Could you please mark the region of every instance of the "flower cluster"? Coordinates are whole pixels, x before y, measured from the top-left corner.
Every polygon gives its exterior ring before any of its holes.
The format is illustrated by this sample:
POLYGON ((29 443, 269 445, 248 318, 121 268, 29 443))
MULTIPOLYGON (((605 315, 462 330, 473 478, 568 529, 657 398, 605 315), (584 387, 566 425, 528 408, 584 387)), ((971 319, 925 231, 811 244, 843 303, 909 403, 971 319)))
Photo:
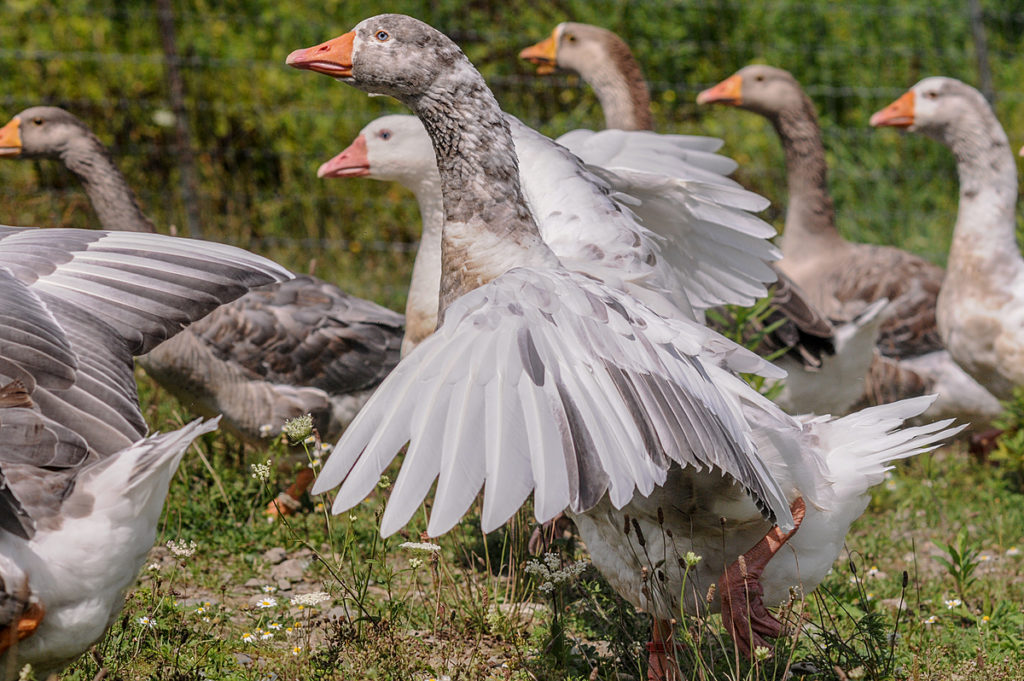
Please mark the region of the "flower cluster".
POLYGON ((312 435, 313 423, 311 414, 306 414, 285 422, 282 430, 290 443, 297 444, 302 442, 312 435))
POLYGON ((257 463, 251 464, 252 476, 255 479, 261 482, 266 482, 270 479, 271 471, 271 460, 268 458, 264 464, 257 463))
POLYGON ((523 568, 527 574, 535 575, 542 581, 538 588, 545 593, 550 593, 556 586, 572 582, 584 572, 588 564, 586 561, 576 561, 563 567, 559 555, 555 553, 547 553, 539 560, 533 559, 523 568))
POLYGON ((330 596, 327 592, 318 591, 294 596, 291 600, 291 604, 303 606, 314 606, 322 602, 330 600, 330 596))
POLYGON ((407 549, 415 552, 434 553, 439 552, 442 548, 438 545, 427 542, 404 542, 398 546, 400 548, 407 549))
POLYGON ((191 557, 196 551, 198 547, 195 541, 192 540, 187 543, 183 540, 171 540, 165 543, 170 552, 178 557, 191 557))

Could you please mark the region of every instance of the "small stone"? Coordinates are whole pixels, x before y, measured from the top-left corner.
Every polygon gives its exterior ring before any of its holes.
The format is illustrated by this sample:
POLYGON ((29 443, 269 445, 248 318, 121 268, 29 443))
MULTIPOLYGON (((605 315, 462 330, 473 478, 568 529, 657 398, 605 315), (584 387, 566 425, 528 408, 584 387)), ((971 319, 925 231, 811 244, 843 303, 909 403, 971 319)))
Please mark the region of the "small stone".
POLYGON ((271 569, 271 577, 275 580, 301 580, 306 566, 306 562, 298 559, 288 559, 275 566, 271 569))
POLYGON ((278 591, 282 592, 291 590, 292 586, 291 582, 288 579, 282 578, 277 580, 277 584, 276 584, 278 591))
POLYGON ((287 553, 283 547, 275 547, 265 551, 262 557, 272 565, 276 565, 281 563, 287 559, 287 553))
POLYGON ((257 578, 251 578, 245 582, 243 586, 247 588, 260 588, 264 585, 265 581, 261 579, 257 578))
POLYGON ((250 666, 253 662, 253 658, 245 653, 235 653, 234 655, 238 664, 244 667, 250 666))

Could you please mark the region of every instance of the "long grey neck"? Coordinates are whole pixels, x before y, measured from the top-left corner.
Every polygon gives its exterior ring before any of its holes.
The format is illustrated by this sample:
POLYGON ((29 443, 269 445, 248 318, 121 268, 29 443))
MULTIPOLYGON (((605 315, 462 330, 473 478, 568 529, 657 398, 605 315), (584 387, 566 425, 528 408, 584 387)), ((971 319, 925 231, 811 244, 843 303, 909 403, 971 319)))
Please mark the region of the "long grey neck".
POLYGON ((133 192, 124 177, 114 164, 106 148, 91 133, 86 137, 76 139, 61 151, 60 159, 70 171, 79 177, 103 228, 111 230, 146 232, 156 232, 154 225, 142 211, 133 192))
POLYGON ((444 211, 441 248, 442 262, 440 311, 444 310, 453 300, 517 266, 550 266, 559 262, 544 243, 525 201, 519 182, 518 163, 508 124, 482 78, 466 60, 441 76, 423 94, 405 101, 422 121, 433 142, 440 177, 444 211))
POLYGON ((580 66, 578 73, 593 89, 603 109, 606 128, 628 130, 653 130, 653 124, 650 108, 650 96, 648 87, 641 69, 632 54, 624 47, 615 51, 615 58, 606 53, 606 57, 580 66))
POLYGON ((1016 240, 1017 173, 1015 160, 1004 131, 988 106, 973 113, 972 119, 947 128, 941 140, 950 147, 956 160, 960 184, 958 213, 948 265, 950 277, 964 276, 969 278, 978 272, 994 275, 1024 267, 1016 240))
POLYGON ((781 248, 786 258, 797 257, 802 250, 820 253, 821 241, 842 242, 841 238, 836 230, 833 203, 828 190, 826 157, 819 126, 812 102, 802 93, 803 106, 795 110, 786 110, 769 117, 779 136, 785 153, 789 199, 781 248))

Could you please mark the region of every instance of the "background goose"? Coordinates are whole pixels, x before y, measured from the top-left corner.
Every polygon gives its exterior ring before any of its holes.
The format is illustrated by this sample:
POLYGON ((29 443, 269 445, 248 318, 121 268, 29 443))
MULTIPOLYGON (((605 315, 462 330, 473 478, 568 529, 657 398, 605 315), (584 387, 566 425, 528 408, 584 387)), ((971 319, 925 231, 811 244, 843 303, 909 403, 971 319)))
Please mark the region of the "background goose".
MULTIPOLYGON (((543 242, 522 193, 509 124, 479 74, 450 39, 421 22, 398 14, 367 18, 347 35, 288 55, 289 65, 323 73, 372 93, 393 95, 419 115, 434 142, 444 206, 440 327, 401 362, 346 431, 316 483, 316 492, 342 484, 333 511, 350 508, 374 488, 381 472, 405 442, 412 441, 382 521, 381 532, 388 535, 403 526, 438 480, 428 532, 434 536, 453 527, 484 485, 482 527, 486 532, 504 523, 532 492, 539 521, 568 508, 573 512, 595 561, 616 589, 661 620, 660 637, 681 606, 681 570, 671 559, 665 562, 665 594, 640 588, 643 542, 638 535, 667 537, 647 503, 664 493, 673 503, 656 510, 677 528, 665 552, 706 548, 704 568, 712 583, 730 561, 767 534, 773 550, 748 558, 751 574, 761 567, 800 521, 807 496, 805 527, 817 541, 806 563, 832 563, 850 521, 867 502, 863 492, 889 459, 910 455, 951 433, 941 424, 889 434, 904 418, 925 408, 927 399, 887 405, 839 420, 793 421, 736 377, 728 369, 774 373, 761 359, 682 316, 664 317, 598 278, 567 270, 543 242), (638 532, 622 535, 626 514, 638 532), (845 472, 842 486, 828 481, 845 472)), ((719 591, 732 630, 747 653, 761 634, 779 633, 775 622, 747 628, 743 594, 752 583, 727 570, 719 591)), ((769 577, 774 561, 768 563, 763 579, 774 589, 795 575, 769 577)), ((808 577, 801 559, 801 576, 813 587, 828 568, 808 577)), ((686 594, 685 608, 693 612, 703 595, 686 594)))
POLYGON ((1017 168, 1005 133, 987 101, 977 90, 953 78, 934 77, 921 80, 900 98, 871 117, 871 125, 897 127, 921 133, 950 147, 956 160, 960 183, 959 207, 945 278, 938 300, 938 328, 950 353, 969 374, 1000 399, 1009 399, 1015 386, 1024 385, 1024 264, 1016 240, 1017 168))
MULTIPOLYGON (((764 324, 776 327, 776 331, 767 335, 758 353, 775 356, 781 347, 789 350, 775 361, 788 372, 786 386, 776 401, 788 411, 845 413, 864 396, 863 381, 873 358, 875 341, 882 318, 882 306, 865 308, 843 318, 846 322, 837 330, 794 280, 773 264, 778 282, 772 290, 772 311, 764 324)), ((519 56, 536 64, 540 75, 552 73, 557 68, 578 73, 594 90, 602 106, 608 128, 626 130, 653 130, 649 92, 641 67, 624 41, 611 31, 587 24, 565 22, 557 26, 548 38, 521 51, 519 56)), ((558 139, 588 162, 591 156, 574 147, 576 132, 571 132, 558 139)), ((657 202, 659 189, 656 185, 640 196, 642 201, 657 202)), ((722 174, 731 174, 737 165, 730 161, 728 166, 715 169, 722 174)), ((722 141, 711 138, 693 138, 712 142, 711 152, 718 149, 722 141)), ((621 141, 613 149, 626 147, 621 141)), ((591 148, 601 149, 601 145, 592 143, 591 148)))
POLYGON ((918 256, 893 247, 849 242, 836 229, 832 200, 828 191, 825 152, 814 106, 790 72, 764 65, 751 65, 698 96, 698 103, 719 103, 743 108, 767 117, 776 129, 785 151, 789 194, 780 267, 813 295, 814 303, 833 317, 842 317, 884 297, 891 303, 881 327, 878 348, 882 354, 899 362, 875 361, 867 378, 869 402, 877 391, 885 399, 934 392, 940 395, 929 416, 958 416, 980 425, 988 422, 1002 411, 996 399, 956 365, 942 344, 936 324, 936 304, 944 270, 918 256), (899 376, 907 370, 916 376, 899 376))
POLYGON ((0 456, 0 654, 0 679, 16 678, 24 664, 32 664, 37 675, 58 671, 101 637, 121 608, 124 591, 132 584, 152 543, 169 481, 188 445, 200 434, 213 430, 217 423, 197 421, 176 431, 147 437, 134 382, 132 356, 146 352, 210 310, 245 293, 251 287, 286 279, 292 275, 272 262, 229 246, 156 235, 0 227, 0 456))
MULTIPOLYGON (((206 416, 224 414, 223 427, 252 444, 279 434, 284 421, 310 412, 324 439, 335 439, 379 382, 397 364, 403 328, 403 317, 374 303, 348 295, 335 286, 311 276, 302 276, 250 293, 232 304, 222 307, 139 360, 149 374, 185 404, 206 416)), ((77 117, 57 107, 33 107, 18 114, 0 130, 0 157, 58 159, 81 180, 104 228, 152 233, 154 224, 141 211, 133 192, 101 142, 77 117)))

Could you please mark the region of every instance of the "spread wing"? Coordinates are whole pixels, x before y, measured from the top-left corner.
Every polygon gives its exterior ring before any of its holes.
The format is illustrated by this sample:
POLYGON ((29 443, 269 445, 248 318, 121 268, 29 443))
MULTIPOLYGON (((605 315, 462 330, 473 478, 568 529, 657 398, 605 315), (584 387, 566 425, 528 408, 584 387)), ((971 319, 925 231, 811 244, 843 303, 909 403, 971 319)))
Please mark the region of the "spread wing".
POLYGON ((337 513, 358 503, 372 490, 382 472, 405 442, 412 441, 382 521, 381 532, 389 535, 406 523, 438 479, 428 532, 435 535, 447 531, 463 515, 483 485, 485 489, 482 525, 486 532, 506 521, 533 491, 537 518, 544 521, 566 508, 584 512, 607 493, 618 508, 663 482, 670 463, 727 473, 748 489, 767 516, 791 523, 786 499, 753 447, 737 398, 715 386, 727 369, 778 375, 773 366, 697 323, 661 317, 628 296, 572 272, 517 268, 459 299, 446 310, 444 325, 404 360, 384 382, 343 435, 316 483, 316 493, 343 483, 333 509, 337 513))

